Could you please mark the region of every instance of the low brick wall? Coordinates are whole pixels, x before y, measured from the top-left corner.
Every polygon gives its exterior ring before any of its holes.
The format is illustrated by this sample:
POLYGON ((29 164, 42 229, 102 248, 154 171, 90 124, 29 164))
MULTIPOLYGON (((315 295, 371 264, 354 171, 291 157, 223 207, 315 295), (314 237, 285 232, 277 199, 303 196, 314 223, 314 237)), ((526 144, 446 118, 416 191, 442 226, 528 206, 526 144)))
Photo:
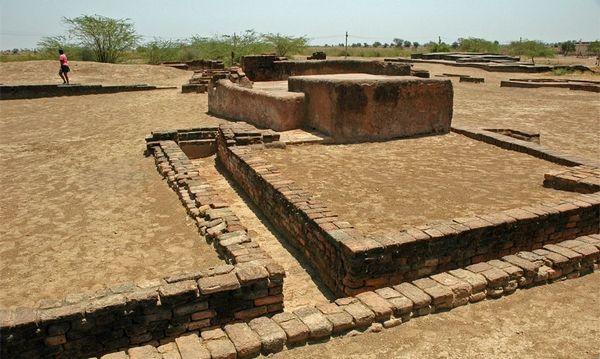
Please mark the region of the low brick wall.
POLYGON ((587 166, 577 166, 572 168, 556 172, 546 173, 544 177, 544 186, 546 187, 582 193, 592 193, 600 191, 600 168, 587 166))
POLYGON ((540 248, 544 245, 598 232, 600 224, 600 193, 589 195, 574 195, 571 200, 524 207, 467 218, 456 218, 439 224, 421 226, 379 237, 368 237, 356 231, 353 227, 293 182, 285 178, 274 166, 257 156, 250 146, 238 146, 226 147, 226 143, 235 144, 235 135, 227 135, 220 131, 217 140, 218 158, 253 201, 294 246, 304 254, 329 288, 338 295, 349 295, 488 260, 515 253, 519 251, 540 248))
POLYGON ((585 165, 595 167, 600 167, 600 161, 563 153, 559 151, 547 148, 537 143, 528 141, 522 140, 501 132, 494 132, 494 130, 488 130, 484 129, 453 125, 451 129, 452 131, 466 136, 473 139, 491 144, 509 150, 525 153, 532 156, 564 166, 574 166, 585 165))
POLYGON ((270 92, 245 88, 237 85, 228 80, 220 80, 209 87, 208 100, 209 113, 238 121, 248 121, 259 127, 272 129, 276 131, 284 131, 299 128, 304 120, 304 94, 285 92, 270 92))
POLYGON ((407 76, 411 75, 411 70, 410 65, 389 62, 368 60, 292 60, 281 60, 274 56, 247 56, 242 58, 242 66, 245 73, 251 81, 278 81, 285 80, 291 76, 310 75, 333 74, 363 73, 376 75, 399 76, 407 76))
POLYGON ((136 347, 115 354, 115 358, 137 358, 168 357, 179 358, 191 353, 200 358, 248 358, 275 353, 310 343, 326 341, 330 338, 347 334, 374 333, 403 324, 418 317, 449 310, 487 299, 497 299, 530 287, 578 277, 597 270, 600 254, 600 235, 594 235, 563 242, 530 252, 524 252, 415 280, 367 292, 351 297, 341 298, 329 304, 303 307, 291 312, 280 313, 270 318, 266 317, 257 318, 245 323, 228 324, 222 328, 203 331, 179 338, 174 342, 156 348, 151 346, 136 347))
POLYGON ((111 85, 107 86, 99 85, 0 85, 0 100, 25 99, 30 99, 48 97, 85 95, 92 94, 104 94, 121 92, 142 91, 162 89, 174 89, 177 87, 160 87, 143 84, 136 84, 134 85, 111 85))
POLYGON ((136 283, 124 283, 100 292, 75 294, 58 301, 43 301, 33 308, 0 309, 0 356, 4 358, 29 357, 88 357, 146 343, 156 345, 173 340, 181 334, 222 325, 234 321, 248 320, 270 313, 283 311, 283 282, 285 273, 282 267, 276 263, 253 241, 238 218, 213 188, 206 183, 174 140, 183 142, 197 140, 216 135, 214 127, 174 131, 160 131, 147 138, 148 148, 155 158, 157 168, 177 194, 190 215, 195 221, 199 231, 215 248, 228 264, 136 283))
POLYGON ((506 81, 501 81, 500 86, 503 87, 533 88, 567 88, 571 90, 576 90, 592 92, 600 92, 600 85, 595 83, 586 82, 582 82, 556 81, 523 81, 510 80, 506 81))

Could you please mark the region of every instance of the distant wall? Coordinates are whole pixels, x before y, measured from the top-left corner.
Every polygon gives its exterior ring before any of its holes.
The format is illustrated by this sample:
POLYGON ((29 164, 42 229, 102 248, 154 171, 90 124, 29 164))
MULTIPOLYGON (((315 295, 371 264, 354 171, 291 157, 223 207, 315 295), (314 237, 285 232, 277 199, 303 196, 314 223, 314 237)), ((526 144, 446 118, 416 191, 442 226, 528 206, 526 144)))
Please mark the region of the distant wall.
POLYGON ((251 81, 272 81, 285 80, 291 76, 327 74, 362 73, 377 75, 398 76, 407 76, 411 75, 410 65, 398 63, 370 60, 371 61, 359 60, 309 60, 293 61, 285 60, 281 61, 278 57, 272 56, 247 56, 242 58, 242 66, 245 73, 251 81))
POLYGON ((176 87, 160 87, 143 84, 135 84, 133 85, 113 85, 109 86, 97 85, 0 85, 0 100, 23 99, 28 99, 48 97, 84 95, 91 94, 101 94, 122 92, 150 90, 170 88, 176 87))
POLYGON ((208 95, 209 99, 208 104, 210 113, 234 120, 250 122, 256 126, 281 131, 289 130, 301 127, 304 115, 304 94, 300 93, 281 92, 279 93, 245 88, 237 85, 228 80, 220 80, 210 86, 208 95))

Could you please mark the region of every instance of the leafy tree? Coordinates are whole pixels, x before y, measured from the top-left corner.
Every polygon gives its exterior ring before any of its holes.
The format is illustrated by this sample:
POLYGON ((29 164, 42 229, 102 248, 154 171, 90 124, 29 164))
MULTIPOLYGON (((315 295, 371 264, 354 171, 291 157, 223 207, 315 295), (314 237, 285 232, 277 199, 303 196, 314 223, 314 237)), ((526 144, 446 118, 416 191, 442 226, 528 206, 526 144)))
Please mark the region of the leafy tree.
POLYGON ((574 52, 575 52, 576 48, 575 43, 574 41, 567 41, 560 43, 560 45, 561 51, 564 56, 568 56, 569 53, 574 52))
POLYGON ((490 41, 480 38, 459 38, 458 41, 458 47, 459 51, 470 52, 498 53, 500 50, 499 43, 490 41))
POLYGON ((419 43, 415 41, 415 42, 412 43, 413 46, 416 50, 418 48, 420 44, 419 43))
POLYGON ((276 34, 269 33, 262 36, 265 42, 274 48, 277 55, 280 56, 285 56, 295 54, 300 52, 306 48, 308 44, 308 39, 303 36, 299 37, 287 36, 276 34))
POLYGON ((554 57, 554 51, 548 47, 541 41, 527 40, 523 41, 514 41, 509 44, 508 49, 509 53, 513 55, 525 56, 526 57, 531 58, 532 63, 535 64, 534 57, 554 57))
POLYGON ((405 48, 410 48, 411 46, 411 42, 409 41, 405 41, 404 40, 403 45, 405 48))
POLYGON ((95 60, 95 56, 91 49, 80 46, 72 42, 65 36, 49 36, 47 37, 43 37, 37 44, 38 48, 43 56, 49 58, 54 58, 59 55, 57 54, 58 49, 63 49, 70 59, 75 60, 91 61, 95 60))
POLYGON ((146 44, 142 47, 138 49, 145 57, 149 64, 159 64, 166 61, 170 61, 185 60, 180 57, 186 53, 182 49, 183 45, 182 43, 169 40, 156 39, 146 44))
POLYGON ((431 42, 427 45, 429 48, 429 52, 449 52, 451 51, 451 47, 447 44, 443 42, 435 43, 436 42, 431 42))
POLYGON ((70 33, 78 40, 80 45, 93 51, 96 60, 100 62, 111 63, 117 62, 124 52, 135 47, 140 38, 135 32, 134 25, 130 19, 115 19, 98 15, 84 15, 74 18, 63 18, 63 21, 69 28, 70 33))
POLYGON ((597 56, 600 55, 600 41, 596 40, 589 43, 588 48, 588 52, 597 56))
POLYGON ((457 49, 459 47, 459 43, 455 41, 455 43, 454 41, 451 45, 452 49, 457 49))
POLYGON ((207 37, 194 36, 191 40, 190 49, 194 53, 194 58, 215 59, 220 60, 227 64, 231 65, 236 62, 240 61, 241 57, 252 54, 259 54, 274 50, 273 46, 265 41, 263 36, 252 30, 247 30, 240 35, 227 35, 207 37))
POLYGON ((394 38, 392 42, 395 47, 401 47, 404 42, 404 40, 399 38, 394 38))
POLYGON ((381 42, 377 41, 375 42, 374 42, 372 46, 377 48, 378 47, 382 46, 381 42))

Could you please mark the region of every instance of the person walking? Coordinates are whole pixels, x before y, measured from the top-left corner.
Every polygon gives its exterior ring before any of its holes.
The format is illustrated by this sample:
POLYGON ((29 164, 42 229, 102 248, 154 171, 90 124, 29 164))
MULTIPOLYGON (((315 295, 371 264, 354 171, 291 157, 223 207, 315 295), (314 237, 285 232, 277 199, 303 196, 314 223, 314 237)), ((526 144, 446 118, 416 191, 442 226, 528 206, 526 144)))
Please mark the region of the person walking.
POLYGON ((68 73, 70 70, 68 61, 67 57, 62 49, 58 49, 59 54, 59 58, 60 66, 59 75, 63 81, 63 84, 69 84, 69 80, 68 73))

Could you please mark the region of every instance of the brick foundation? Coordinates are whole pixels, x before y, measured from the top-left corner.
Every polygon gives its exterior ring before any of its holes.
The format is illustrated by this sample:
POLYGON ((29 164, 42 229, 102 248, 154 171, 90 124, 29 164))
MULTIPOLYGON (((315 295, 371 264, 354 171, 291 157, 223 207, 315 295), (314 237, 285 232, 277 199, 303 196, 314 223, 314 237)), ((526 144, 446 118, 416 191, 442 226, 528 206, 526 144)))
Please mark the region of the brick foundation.
POLYGON ((217 138, 218 158, 252 200, 297 249, 305 255, 319 273, 325 284, 337 295, 349 295, 492 259, 522 251, 540 248, 544 245, 598 232, 600 213, 600 194, 584 195, 575 195, 568 201, 535 205, 466 218, 456 218, 437 225, 425 225, 379 237, 368 237, 356 231, 352 226, 281 174, 275 167, 258 157, 250 146, 236 145, 235 128, 228 134, 221 129, 217 138))
POLYGON ((199 358, 254 357, 260 354, 267 355, 310 343, 327 341, 331 338, 351 332, 355 335, 362 333, 377 332, 403 324, 418 317, 449 310, 488 299, 495 299, 513 294, 518 290, 531 287, 579 277, 597 269, 600 255, 600 235, 593 235, 562 242, 529 252, 524 252, 415 280, 340 299, 324 305, 303 307, 291 312, 280 313, 270 318, 262 317, 243 323, 230 324, 221 329, 206 330, 178 339, 173 343, 156 348, 151 346, 137 347, 114 355, 119 358, 158 357, 177 357, 192 353, 199 358))

